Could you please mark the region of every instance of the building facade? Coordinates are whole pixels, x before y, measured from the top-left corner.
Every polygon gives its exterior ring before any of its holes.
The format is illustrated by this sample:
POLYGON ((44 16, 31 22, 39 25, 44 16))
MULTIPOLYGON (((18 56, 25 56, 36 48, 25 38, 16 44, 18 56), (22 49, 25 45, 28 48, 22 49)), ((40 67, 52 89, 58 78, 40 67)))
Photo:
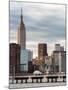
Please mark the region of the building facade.
POLYGON ((34 71, 34 66, 32 62, 33 61, 28 61, 28 73, 33 73, 34 71))
POLYGON ((55 44, 55 51, 60 51, 60 44, 55 44))
POLYGON ((38 58, 42 58, 46 56, 47 56, 47 44, 43 43, 39 43, 38 46, 38 58))
POLYGON ((53 54, 53 64, 54 72, 57 73, 62 73, 62 72, 66 73, 66 51, 54 51, 53 54))
POLYGON ((26 33, 25 26, 23 21, 22 10, 21 8, 21 14, 20 18, 21 18, 20 24, 18 28, 18 40, 17 38, 18 43, 21 47, 21 49, 25 49, 26 47, 26 33))
POLYGON ((50 56, 46 56, 45 59, 45 70, 46 72, 49 71, 47 72, 52 73, 52 57, 50 56))
POLYGON ((61 44, 55 44, 55 51, 64 51, 64 47, 62 46, 59 45, 61 44))
POLYGON ((64 72, 66 73, 66 51, 63 52, 62 50, 61 57, 61 70, 59 71, 64 72))
POLYGON ((19 73, 20 69, 20 45, 15 43, 10 43, 9 48, 9 68, 10 66, 9 70, 10 74, 17 73, 19 73))
POLYGON ((23 72, 28 72, 28 62, 31 61, 32 61, 32 55, 33 57, 32 52, 32 51, 25 49, 21 49, 20 62, 20 71, 23 72))
POLYGON ((64 47, 62 46, 60 46, 60 51, 64 51, 64 47))

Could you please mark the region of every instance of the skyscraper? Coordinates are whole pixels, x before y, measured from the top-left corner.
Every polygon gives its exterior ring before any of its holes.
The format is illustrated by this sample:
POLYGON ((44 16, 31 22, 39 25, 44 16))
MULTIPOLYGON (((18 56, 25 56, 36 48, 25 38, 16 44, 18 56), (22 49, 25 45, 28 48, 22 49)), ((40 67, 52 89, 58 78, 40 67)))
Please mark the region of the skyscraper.
POLYGON ((32 51, 31 51, 27 49, 23 50, 22 48, 20 56, 20 65, 21 63, 20 71, 23 72, 23 71, 26 72, 28 71, 28 62, 31 61, 32 61, 32 51))
POLYGON ((55 73, 59 72, 59 73, 63 72, 66 73, 66 51, 53 51, 53 63, 54 71, 55 73))
POLYGON ((20 69, 20 45, 15 43, 10 43, 9 49, 10 47, 9 59, 10 69, 9 67, 10 71, 10 74, 14 73, 13 72, 13 68, 15 68, 15 73, 19 73, 20 69))
POLYGON ((64 51, 64 46, 60 46, 60 51, 64 51))
POLYGON ((55 49, 56 51, 60 51, 60 44, 55 44, 55 49))
POLYGON ((38 57, 41 57, 39 58, 47 56, 47 44, 43 43, 40 43, 38 46, 38 57))
POLYGON ((55 44, 55 51, 64 51, 64 46, 60 46, 60 44, 55 44))
POLYGON ((25 26, 23 21, 22 10, 21 8, 21 13, 20 20, 21 18, 20 24, 18 28, 18 40, 17 38, 18 42, 18 43, 21 47, 21 49, 25 49, 26 47, 26 35, 25 26))

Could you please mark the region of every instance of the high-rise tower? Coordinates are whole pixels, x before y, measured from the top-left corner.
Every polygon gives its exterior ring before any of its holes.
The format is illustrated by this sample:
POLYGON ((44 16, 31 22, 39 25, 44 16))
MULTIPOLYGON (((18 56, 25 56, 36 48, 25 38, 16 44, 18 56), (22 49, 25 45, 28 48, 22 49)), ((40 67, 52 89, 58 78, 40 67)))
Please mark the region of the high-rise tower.
POLYGON ((39 43, 38 46, 38 56, 39 58, 47 56, 47 44, 45 43, 39 43))
POLYGON ((22 10, 21 8, 21 13, 20 20, 21 18, 20 24, 18 28, 18 40, 17 38, 18 42, 18 43, 21 47, 21 49, 25 49, 26 47, 26 35, 25 26, 23 21, 22 10))

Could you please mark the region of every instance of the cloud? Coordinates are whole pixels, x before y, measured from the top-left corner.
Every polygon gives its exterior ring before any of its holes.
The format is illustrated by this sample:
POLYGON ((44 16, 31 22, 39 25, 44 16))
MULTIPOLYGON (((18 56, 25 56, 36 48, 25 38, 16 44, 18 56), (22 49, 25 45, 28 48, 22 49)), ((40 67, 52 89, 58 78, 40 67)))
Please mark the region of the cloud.
POLYGON ((10 30, 9 39, 10 37, 10 43, 17 43, 17 31, 15 30, 10 30))
POLYGON ((48 47, 48 54, 50 51, 51 53, 54 48, 54 44, 57 43, 59 43, 65 46, 65 40, 64 42, 65 38, 65 6, 63 5, 47 4, 35 3, 31 3, 15 2, 10 2, 10 42, 17 42, 17 37, 16 32, 17 34, 18 27, 20 23, 20 21, 21 7, 23 10, 23 20, 25 25, 26 31, 26 42, 27 48, 31 48, 29 49, 33 50, 34 56, 37 55, 37 47, 39 42, 42 42, 47 43, 48 47))

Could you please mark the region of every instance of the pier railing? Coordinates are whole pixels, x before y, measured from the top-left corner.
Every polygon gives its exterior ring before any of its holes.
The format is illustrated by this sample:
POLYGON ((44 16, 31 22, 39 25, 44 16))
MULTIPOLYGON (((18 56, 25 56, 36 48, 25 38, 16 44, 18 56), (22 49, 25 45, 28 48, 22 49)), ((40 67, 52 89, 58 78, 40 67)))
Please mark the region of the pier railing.
MULTIPOLYGON (((66 76, 62 75, 64 76, 59 76, 53 75, 49 76, 51 75, 47 76, 49 75, 46 76, 42 75, 43 76, 38 75, 40 76, 15 76, 13 81, 13 78, 12 77, 8 79, 12 81, 11 83, 14 84, 14 80, 15 81, 17 81, 15 83, 19 83, 20 80, 20 83, 43 83, 43 79, 44 79, 44 83, 48 82, 47 83, 53 82, 51 83, 56 82, 54 83, 59 82, 66 82, 66 76), (57 80, 60 79, 60 81, 57 80), (29 79, 30 79, 30 80, 29 81, 29 79), (46 79, 46 80, 45 81, 45 79, 46 79)), ((10 82, 9 81, 9 83, 10 83, 10 82)))

